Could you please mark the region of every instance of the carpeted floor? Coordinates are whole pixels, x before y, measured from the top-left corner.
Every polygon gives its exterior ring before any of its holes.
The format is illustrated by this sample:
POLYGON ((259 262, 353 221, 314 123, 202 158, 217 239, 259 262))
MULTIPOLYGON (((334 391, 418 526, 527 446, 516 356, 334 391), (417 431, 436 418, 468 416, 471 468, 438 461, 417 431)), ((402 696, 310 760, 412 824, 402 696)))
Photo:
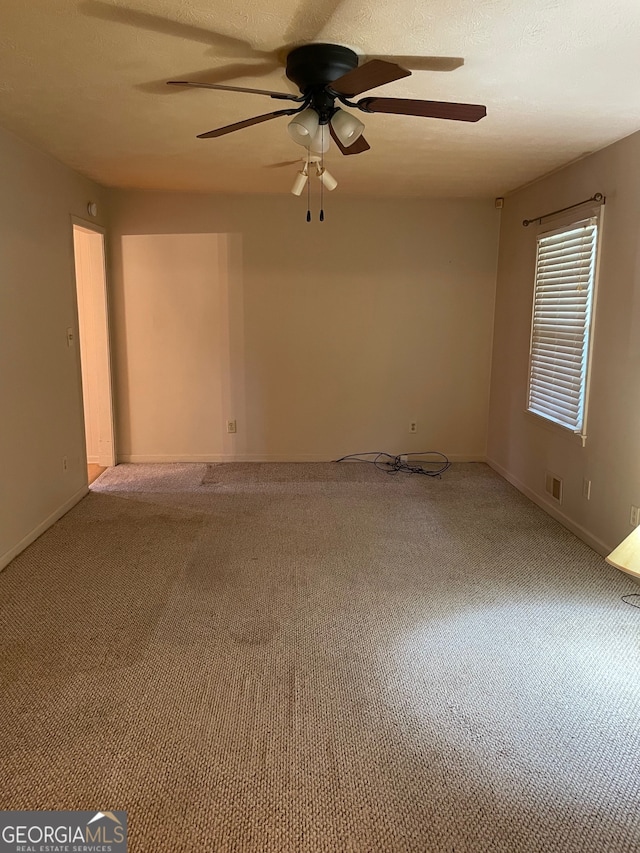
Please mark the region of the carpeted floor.
POLYGON ((367 853, 371 851, 433 853, 618 853, 640 851, 640 611, 619 599, 638 588, 482 464, 456 464, 440 479, 386 475, 369 466, 350 463, 340 466, 122 465, 104 472, 87 497, 0 574, 0 809, 126 809, 129 817, 131 852, 224 851, 228 853, 367 853))

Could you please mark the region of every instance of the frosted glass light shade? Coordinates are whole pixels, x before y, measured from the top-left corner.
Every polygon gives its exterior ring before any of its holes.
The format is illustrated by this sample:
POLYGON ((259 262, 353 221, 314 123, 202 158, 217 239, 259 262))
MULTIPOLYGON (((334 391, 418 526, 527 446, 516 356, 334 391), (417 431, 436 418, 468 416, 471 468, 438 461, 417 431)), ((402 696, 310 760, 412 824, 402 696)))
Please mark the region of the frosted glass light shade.
POLYGON ((329 127, 326 125, 319 125, 308 147, 311 154, 324 154, 329 150, 331 137, 329 127))
POLYGON ((317 112, 313 108, 308 108, 294 116, 288 126, 288 130, 293 140, 297 143, 308 147, 318 128, 319 120, 317 112))
POLYGON ((339 108, 331 119, 331 123, 338 138, 344 147, 348 147, 354 143, 362 134, 364 130, 364 124, 353 115, 339 108))

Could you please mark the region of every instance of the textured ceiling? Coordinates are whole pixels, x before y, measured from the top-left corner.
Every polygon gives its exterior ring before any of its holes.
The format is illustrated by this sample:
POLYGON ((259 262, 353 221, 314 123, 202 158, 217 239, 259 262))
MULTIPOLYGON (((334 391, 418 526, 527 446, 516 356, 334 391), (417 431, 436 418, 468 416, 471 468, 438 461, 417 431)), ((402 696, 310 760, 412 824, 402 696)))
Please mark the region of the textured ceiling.
POLYGON ((414 71, 412 76, 374 91, 381 95, 486 104, 488 116, 476 124, 410 117, 362 114, 371 151, 345 158, 332 146, 326 165, 338 179, 340 192, 376 195, 497 196, 640 129, 640 2, 636 0, 394 0, 379 4, 364 0, 126 0, 2 0, 0 7, 0 124, 89 177, 110 186, 230 192, 288 192, 297 167, 273 165, 297 158, 303 150, 289 139, 285 117, 217 139, 196 140, 197 133, 286 106, 263 96, 166 87, 166 79, 189 79, 294 92, 282 69, 284 47, 315 40, 346 44, 362 55, 461 56, 465 64, 453 71, 414 71))

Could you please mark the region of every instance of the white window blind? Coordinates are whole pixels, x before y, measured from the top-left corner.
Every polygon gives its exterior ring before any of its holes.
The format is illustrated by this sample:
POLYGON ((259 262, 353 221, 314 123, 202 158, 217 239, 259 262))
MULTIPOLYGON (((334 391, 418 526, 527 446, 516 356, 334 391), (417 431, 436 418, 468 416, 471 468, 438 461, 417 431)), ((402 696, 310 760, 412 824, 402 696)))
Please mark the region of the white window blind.
POLYGON ((598 220, 594 217, 538 237, 530 359, 528 410, 577 433, 583 431, 589 344, 589 336, 595 272, 598 220))

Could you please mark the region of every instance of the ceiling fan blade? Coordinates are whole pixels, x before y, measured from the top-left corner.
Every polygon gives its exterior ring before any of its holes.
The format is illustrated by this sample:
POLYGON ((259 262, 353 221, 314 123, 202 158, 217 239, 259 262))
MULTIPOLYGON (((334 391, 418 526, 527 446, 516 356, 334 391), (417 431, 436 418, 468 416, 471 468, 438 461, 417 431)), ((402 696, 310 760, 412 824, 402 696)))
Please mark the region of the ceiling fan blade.
POLYGON ((362 134, 354 143, 348 147, 346 147, 342 144, 335 131, 331 122, 329 125, 331 135, 337 146, 343 155, 358 154, 370 149, 370 146, 362 134))
POLYGON ((419 100, 369 97, 361 100, 356 105, 365 112, 376 113, 382 113, 418 116, 474 122, 486 116, 486 107, 481 105, 419 100))
POLYGON ((276 118, 285 115, 291 115, 298 111, 293 109, 291 110, 282 110, 254 117, 204 133, 197 135, 197 138, 216 138, 238 130, 276 118))
POLYGON ((344 75, 331 83, 329 88, 334 92, 348 97, 352 97, 368 90, 405 77, 410 76, 411 72, 394 63, 379 59, 372 59, 344 75))
MULTIPOLYGON (((195 82, 222 83, 235 80, 239 78, 264 76, 274 71, 280 66, 271 60, 258 63, 229 63, 219 67, 188 72, 180 76, 180 79, 195 82)), ((168 88, 166 78, 164 79, 134 84, 138 90, 153 94, 175 95, 179 93, 181 87, 174 87, 168 88)))
POLYGON ((287 167, 295 165, 305 164, 305 158, 298 158, 297 160, 285 161, 267 164, 263 164, 265 168, 280 168, 287 167))
POLYGON ((412 71, 424 71, 447 72, 453 71, 464 65, 464 58, 460 57, 434 56, 409 56, 387 55, 368 55, 366 59, 378 59, 399 64, 401 66, 412 71))
POLYGON ((289 93, 284 93, 268 90, 231 86, 213 83, 190 81, 167 81, 167 85, 175 86, 203 88, 210 89, 249 93, 265 95, 275 99, 290 100, 299 102, 304 100, 304 96, 300 97, 289 93))

